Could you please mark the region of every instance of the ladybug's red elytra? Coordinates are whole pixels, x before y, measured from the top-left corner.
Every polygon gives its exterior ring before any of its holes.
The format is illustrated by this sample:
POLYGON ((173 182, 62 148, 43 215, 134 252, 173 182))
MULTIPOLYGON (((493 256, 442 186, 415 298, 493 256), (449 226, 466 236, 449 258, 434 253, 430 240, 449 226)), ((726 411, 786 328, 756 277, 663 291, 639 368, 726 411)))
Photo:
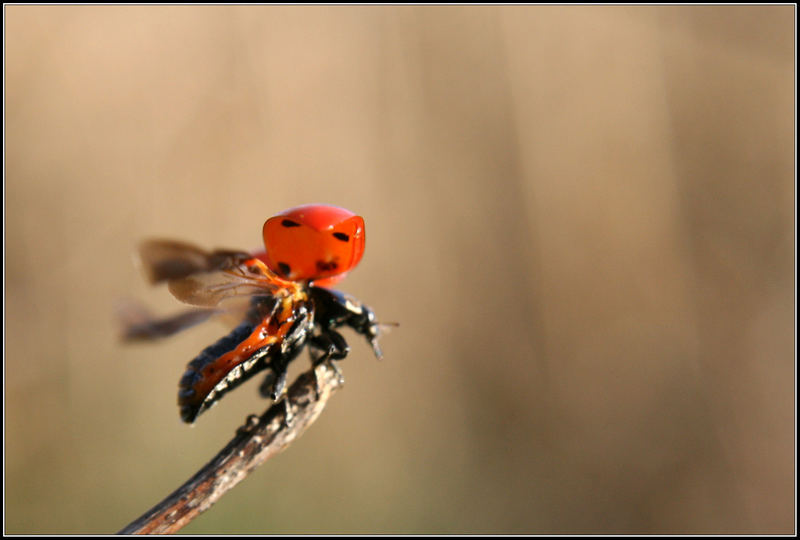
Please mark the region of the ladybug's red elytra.
POLYGON ((189 363, 179 383, 178 402, 182 419, 189 424, 227 393, 260 371, 269 370, 260 388, 262 395, 278 400, 285 388, 288 364, 308 345, 313 365, 346 358, 350 347, 336 328, 348 326, 366 338, 378 359, 382 356, 378 343, 380 325, 371 309, 346 294, 327 288, 341 279, 361 261, 365 245, 364 219, 341 207, 315 204, 294 207, 268 219, 262 228, 265 251, 252 254, 234 250, 206 251, 190 244, 168 240, 150 240, 141 244, 139 253, 142 266, 152 283, 167 282, 169 290, 178 300, 201 308, 164 319, 155 319, 140 314, 137 320, 129 320, 124 337, 133 340, 150 340, 170 335, 204 320, 218 312, 222 301, 238 297, 248 298, 247 309, 242 322, 230 333, 205 349, 189 363))
POLYGON ((313 281, 320 286, 328 286, 342 279, 346 273, 359 263, 363 255, 365 244, 365 227, 363 218, 343 208, 325 205, 313 204, 291 208, 267 220, 263 227, 263 239, 266 250, 263 255, 257 255, 274 272, 283 278, 295 281, 313 281))

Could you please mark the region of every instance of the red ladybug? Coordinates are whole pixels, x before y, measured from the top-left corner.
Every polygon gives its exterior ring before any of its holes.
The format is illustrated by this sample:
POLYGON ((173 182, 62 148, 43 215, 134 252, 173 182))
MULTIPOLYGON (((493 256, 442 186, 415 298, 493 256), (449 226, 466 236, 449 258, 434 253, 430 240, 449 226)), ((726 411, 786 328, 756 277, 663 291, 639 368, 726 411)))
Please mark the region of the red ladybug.
POLYGON ((328 288, 356 266, 362 258, 365 244, 364 219, 343 208, 315 204, 291 208, 267 220, 262 228, 266 251, 253 254, 231 250, 206 251, 189 244, 166 240, 149 240, 140 245, 140 259, 151 283, 166 281, 170 292, 182 302, 206 308, 159 320, 143 317, 125 330, 127 339, 152 339, 170 335, 208 318, 219 311, 220 301, 238 297, 248 298, 245 319, 230 333, 205 349, 189 363, 179 383, 178 401, 182 420, 190 423, 225 394, 260 371, 270 370, 261 388, 261 394, 278 400, 285 387, 288 364, 308 345, 314 364, 346 358, 350 347, 336 328, 348 326, 366 338, 378 359, 382 356, 378 343, 381 328, 372 310, 348 295, 328 288))

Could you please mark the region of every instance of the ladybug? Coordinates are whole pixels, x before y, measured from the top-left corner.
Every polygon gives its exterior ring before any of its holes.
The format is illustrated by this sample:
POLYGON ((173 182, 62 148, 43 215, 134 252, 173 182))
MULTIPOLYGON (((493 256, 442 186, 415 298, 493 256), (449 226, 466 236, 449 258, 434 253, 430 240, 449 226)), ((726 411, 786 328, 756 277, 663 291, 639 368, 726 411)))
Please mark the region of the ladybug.
POLYGON ((378 343, 381 327, 371 309, 350 296, 330 288, 360 262, 365 248, 365 227, 363 218, 342 207, 313 204, 291 208, 267 220, 262 229, 265 250, 254 254, 233 250, 207 251, 190 244, 169 240, 148 240, 141 244, 139 251, 141 263, 150 283, 166 282, 171 293, 180 301, 200 308, 163 319, 155 319, 146 314, 128 315, 128 323, 123 337, 130 340, 149 340, 167 336, 205 320, 222 311, 221 304, 237 298, 245 301, 242 320, 230 333, 206 348, 188 364, 179 382, 178 403, 182 421, 191 423, 225 394, 261 371, 269 371, 260 388, 261 395, 278 401, 285 388, 288 366, 307 346, 313 363, 330 362, 345 359, 350 347, 337 329, 346 325, 365 337, 378 360, 383 356, 378 343))

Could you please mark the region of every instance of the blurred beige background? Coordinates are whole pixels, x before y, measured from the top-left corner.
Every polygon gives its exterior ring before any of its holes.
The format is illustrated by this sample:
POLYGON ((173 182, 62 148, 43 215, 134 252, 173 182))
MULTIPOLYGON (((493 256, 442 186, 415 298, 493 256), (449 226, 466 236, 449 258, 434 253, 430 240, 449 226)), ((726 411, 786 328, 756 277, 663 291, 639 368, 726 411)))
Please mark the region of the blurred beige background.
POLYGON ((258 248, 263 220, 286 207, 309 202, 337 203, 365 216, 368 232, 366 257, 340 287, 371 305, 382 319, 402 324, 383 339, 386 361, 376 363, 365 343, 348 332, 353 352, 342 365, 348 384, 306 434, 183 531, 197 533, 786 533, 794 531, 794 209, 794 7, 392 7, 6 6, 5 353, 5 526, 8 533, 107 533, 117 531, 164 497, 216 453, 248 414, 265 409, 254 381, 231 394, 190 428, 179 421, 175 388, 188 360, 228 330, 211 323, 155 345, 123 346, 117 340, 114 303, 135 297, 164 315, 181 307, 164 289, 149 289, 131 262, 135 244, 147 236, 174 237, 210 247, 258 248))

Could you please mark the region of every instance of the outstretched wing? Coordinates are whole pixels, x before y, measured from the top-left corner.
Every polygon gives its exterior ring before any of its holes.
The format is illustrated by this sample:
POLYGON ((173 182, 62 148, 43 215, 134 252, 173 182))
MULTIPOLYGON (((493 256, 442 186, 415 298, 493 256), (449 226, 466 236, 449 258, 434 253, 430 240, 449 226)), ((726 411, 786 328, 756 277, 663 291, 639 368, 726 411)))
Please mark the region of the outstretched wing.
POLYGON ((208 251, 188 243, 173 240, 161 239, 149 239, 139 244, 139 261, 149 281, 153 284, 186 277, 196 273, 210 272, 232 268, 252 257, 248 253, 234 250, 221 249, 212 251, 208 251))
POLYGON ((230 250, 220 250, 208 251, 187 243, 169 240, 148 240, 141 244, 139 254, 141 266, 151 283, 167 282, 168 288, 175 297, 185 303, 196 306, 210 308, 216 307, 223 299, 245 296, 261 295, 280 296, 294 293, 298 286, 293 282, 284 280, 271 271, 262 261, 245 252, 230 250))
POLYGON ((116 308, 117 318, 122 327, 121 338, 126 341, 148 341, 171 336, 183 330, 203 322, 220 313, 219 309, 194 308, 166 317, 156 317, 148 310, 137 302, 127 299, 118 302, 116 308))

